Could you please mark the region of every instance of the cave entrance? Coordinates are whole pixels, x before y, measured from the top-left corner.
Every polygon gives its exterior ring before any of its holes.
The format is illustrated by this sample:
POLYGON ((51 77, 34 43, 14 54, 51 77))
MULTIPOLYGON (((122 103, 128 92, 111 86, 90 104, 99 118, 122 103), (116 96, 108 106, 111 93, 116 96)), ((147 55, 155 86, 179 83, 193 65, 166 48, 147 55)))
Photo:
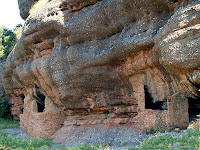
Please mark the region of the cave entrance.
POLYGON ((198 98, 188 98, 188 103, 189 107, 188 108, 189 118, 189 122, 190 122, 197 119, 198 117, 196 116, 200 114, 200 97, 196 97, 198 98))
POLYGON ((151 95, 149 91, 148 86, 144 85, 145 100, 145 109, 160 110, 166 110, 168 109, 167 105, 167 101, 162 101, 154 102, 154 100, 151 95))
POLYGON ((44 112, 45 106, 45 97, 46 99, 45 95, 42 94, 38 86, 36 84, 35 86, 35 91, 36 91, 33 96, 35 99, 37 103, 37 111, 40 112, 44 112))
POLYGON ((20 107, 20 114, 23 114, 24 106, 24 101, 25 97, 24 94, 21 94, 20 97, 22 101, 22 105, 20 107))

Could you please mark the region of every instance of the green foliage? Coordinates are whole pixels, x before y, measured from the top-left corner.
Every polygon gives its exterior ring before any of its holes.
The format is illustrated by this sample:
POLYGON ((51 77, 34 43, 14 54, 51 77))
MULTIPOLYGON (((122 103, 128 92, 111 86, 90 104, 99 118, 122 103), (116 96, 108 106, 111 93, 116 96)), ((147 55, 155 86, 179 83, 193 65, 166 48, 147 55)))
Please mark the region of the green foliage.
POLYGON ((29 150, 42 149, 46 149, 55 150, 53 149, 60 150, 109 150, 109 147, 107 146, 98 145, 92 146, 86 145, 82 145, 75 147, 69 147, 61 146, 54 148, 52 146, 52 141, 48 139, 34 138, 30 139, 26 139, 26 140, 15 137, 9 136, 8 134, 0 132, 0 147, 3 148, 7 149, 8 148, 16 150, 29 150))
POLYGON ((11 119, 12 117, 11 118, 10 106, 6 98, 7 97, 2 97, 4 98, 0 98, 0 118, 2 118, 11 119))
POLYGON ((8 134, 4 133, 0 133, 0 147, 7 148, 9 148, 19 150, 29 150, 42 149, 46 149, 51 148, 52 141, 48 139, 41 139, 37 138, 24 140, 16 137, 9 136, 8 134))
POLYGON ((11 52, 15 45, 18 39, 20 38, 22 30, 22 25, 20 24, 18 24, 14 30, 11 30, 5 27, 4 26, 0 27, 0 59, 6 58, 10 52, 11 52))
POLYGON ((124 146, 128 143, 126 141, 122 141, 120 144, 120 146, 124 146))
POLYGON ((8 55, 14 47, 14 46, 16 43, 16 37, 15 33, 11 30, 4 28, 3 31, 2 40, 2 44, 4 47, 3 53, 5 56, 9 56, 8 55))
POLYGON ((82 145, 75 147, 70 147, 72 148, 68 147, 67 150, 110 150, 109 146, 107 145, 93 145, 95 146, 91 145, 82 145))
POLYGON ((13 128, 19 128, 19 123, 15 122, 14 122, 11 120, 0 118, 0 129, 4 129, 13 128))
POLYGON ((200 145, 200 130, 189 130, 184 134, 183 133, 182 137, 176 138, 171 135, 172 134, 167 134, 163 136, 159 136, 153 137, 150 138, 145 140, 144 142, 140 144, 138 148, 135 149, 140 150, 157 149, 163 149, 172 150, 174 149, 173 146, 174 143, 180 143, 180 149, 194 148, 198 149, 200 145))

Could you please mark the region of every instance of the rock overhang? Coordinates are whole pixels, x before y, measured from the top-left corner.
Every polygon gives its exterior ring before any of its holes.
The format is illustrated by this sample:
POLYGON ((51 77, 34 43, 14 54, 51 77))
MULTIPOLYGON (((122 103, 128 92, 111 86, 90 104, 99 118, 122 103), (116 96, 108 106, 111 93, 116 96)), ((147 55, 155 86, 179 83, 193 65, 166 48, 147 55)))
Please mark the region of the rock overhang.
MULTIPOLYGON (((151 115, 154 122, 158 117, 159 113, 155 110, 148 110, 149 108, 160 109, 167 103, 169 110, 162 110, 161 120, 160 126, 176 125, 176 119, 175 115, 181 112, 171 113, 176 104, 176 100, 183 106, 183 110, 187 111, 187 103, 184 97, 193 97, 199 95, 198 86, 199 88, 199 46, 198 42, 199 38, 199 1, 194 1, 192 4, 178 10, 172 15, 177 3, 173 1, 149 0, 145 2, 136 0, 109 0, 75 1, 69 0, 57 1, 53 0, 49 1, 37 11, 29 16, 26 20, 21 38, 7 59, 7 64, 3 73, 3 81, 6 92, 14 97, 23 94, 25 95, 25 110, 22 119, 21 125, 29 134, 36 135, 41 131, 32 134, 33 128, 28 128, 27 124, 31 125, 34 119, 42 118, 39 124, 45 126, 45 122, 43 116, 49 118, 48 114, 56 117, 56 114, 62 114, 59 122, 55 128, 54 133, 62 124, 65 117, 65 125, 76 125, 107 124, 112 123, 120 125, 127 124, 139 124, 143 129, 153 126, 145 116, 151 115), (45 107, 44 112, 37 114, 37 95, 35 86, 45 97, 45 107), (27 114, 35 116, 32 121, 26 122, 26 118, 27 114), (148 103, 144 100, 150 100, 153 107, 147 107, 148 103), (180 47, 171 45, 176 41, 179 42, 180 47), (182 32, 185 31, 184 35, 176 37, 178 32, 182 32), (191 57, 186 57, 180 61, 178 60, 182 55, 191 57), (92 114, 97 114, 92 118, 96 121, 90 121, 92 114), (48 112, 56 108, 56 110, 53 114, 48 112), (193 48, 198 52, 193 54, 193 48), (144 120, 137 120, 142 117, 144 120), (175 55, 174 50, 178 51, 175 55), (187 45, 182 47, 183 43, 187 45), (170 46, 174 48, 170 50, 170 46), (147 123, 147 127, 143 126, 147 123), (181 98, 182 102, 178 101, 181 98)), ((187 126, 187 117, 184 118, 179 125, 187 126)), ((160 125, 155 123, 154 127, 160 125)), ((51 135, 51 132, 45 136, 51 135)))

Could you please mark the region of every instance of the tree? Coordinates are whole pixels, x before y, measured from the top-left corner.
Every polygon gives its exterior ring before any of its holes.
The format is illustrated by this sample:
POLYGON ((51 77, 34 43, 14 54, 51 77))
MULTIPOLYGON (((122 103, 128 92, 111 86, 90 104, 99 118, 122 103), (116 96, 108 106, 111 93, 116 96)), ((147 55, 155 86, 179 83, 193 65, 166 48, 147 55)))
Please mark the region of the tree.
POLYGON ((3 27, 5 26, 0 27, 0 58, 3 59, 1 58, 6 58, 10 52, 11 52, 15 45, 18 39, 20 38, 22 30, 22 24, 18 24, 18 26, 17 24, 14 30, 10 30, 10 29, 3 27))
POLYGON ((4 26, 3 26, 1 27, 0 28, 0 59, 3 55, 3 53, 4 47, 2 43, 3 33, 4 26))
POLYGON ((5 28, 4 27, 2 39, 2 44, 4 47, 4 48, 3 52, 5 56, 9 56, 8 55, 14 47, 14 44, 15 46, 17 40, 16 39, 16 35, 12 30, 5 28))

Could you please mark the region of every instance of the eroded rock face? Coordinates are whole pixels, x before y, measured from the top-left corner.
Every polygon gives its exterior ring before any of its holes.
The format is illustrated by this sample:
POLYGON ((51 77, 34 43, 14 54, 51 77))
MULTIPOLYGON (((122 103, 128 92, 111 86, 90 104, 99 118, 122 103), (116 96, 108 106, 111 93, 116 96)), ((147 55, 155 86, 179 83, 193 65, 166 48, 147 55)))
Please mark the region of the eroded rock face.
MULTIPOLYGON (((21 127, 27 131, 31 136, 42 136, 46 137, 50 136, 64 124, 64 126, 73 126, 103 124, 106 125, 130 125, 135 127, 139 124, 139 129, 144 130, 150 128, 158 128, 167 127, 175 125, 182 126, 187 126, 189 119, 187 97, 191 97, 195 98, 199 97, 200 77, 199 25, 200 7, 199 1, 146 0, 148 1, 134 0, 52 0, 47 2, 42 7, 28 17, 23 29, 23 33, 21 38, 9 56, 7 62, 3 75, 3 83, 7 94, 13 97, 24 95, 24 112, 21 116, 21 127), (51 125, 54 119, 55 125, 51 125)), ((23 17, 29 15, 24 10, 22 3, 29 5, 29 1, 19 1, 20 11, 24 13, 23 17)))
POLYGON ((28 0, 30 1, 24 0, 18 0, 19 7, 20 11, 20 14, 23 19, 25 19, 30 15, 29 11, 32 7, 38 0, 28 0))

